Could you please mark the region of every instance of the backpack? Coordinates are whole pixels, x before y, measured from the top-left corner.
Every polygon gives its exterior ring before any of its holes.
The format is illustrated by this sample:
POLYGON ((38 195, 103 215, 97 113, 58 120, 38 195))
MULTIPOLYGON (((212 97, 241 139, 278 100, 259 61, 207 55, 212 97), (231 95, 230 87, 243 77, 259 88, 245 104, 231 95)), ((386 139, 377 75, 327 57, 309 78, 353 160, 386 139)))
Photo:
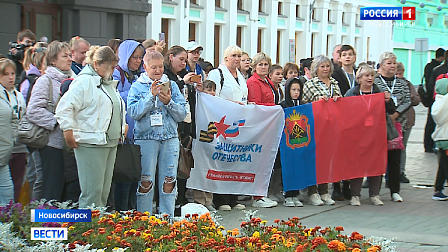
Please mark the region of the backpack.
POLYGON ((29 82, 29 87, 26 96, 26 105, 28 105, 30 98, 32 89, 35 83, 39 77, 38 75, 34 74, 30 74, 26 76, 25 77, 19 84, 18 89, 20 92, 20 87, 24 80, 28 80, 29 82))
POLYGON ((223 69, 217 68, 220 74, 220 85, 221 87, 220 91, 221 93, 224 82, 224 76, 222 70, 223 69))
POLYGON ((417 91, 420 97, 422 104, 426 107, 430 107, 432 104, 433 99, 432 98, 432 94, 430 94, 427 92, 426 83, 424 83, 424 77, 422 77, 421 83, 418 88, 417 91))
POLYGON ((118 65, 117 65, 116 69, 118 70, 120 74, 120 78, 122 86, 124 87, 125 75, 125 73, 123 69, 118 65))

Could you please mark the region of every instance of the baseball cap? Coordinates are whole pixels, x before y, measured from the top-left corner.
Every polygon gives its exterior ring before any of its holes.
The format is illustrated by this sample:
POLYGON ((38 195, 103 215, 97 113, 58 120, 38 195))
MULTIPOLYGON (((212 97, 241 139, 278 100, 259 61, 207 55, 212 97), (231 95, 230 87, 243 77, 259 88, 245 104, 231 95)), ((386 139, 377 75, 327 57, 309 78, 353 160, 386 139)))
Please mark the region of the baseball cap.
POLYGON ((198 43, 194 41, 191 41, 187 43, 185 47, 185 48, 188 52, 196 50, 198 48, 200 48, 200 50, 203 50, 203 47, 198 44, 198 43))

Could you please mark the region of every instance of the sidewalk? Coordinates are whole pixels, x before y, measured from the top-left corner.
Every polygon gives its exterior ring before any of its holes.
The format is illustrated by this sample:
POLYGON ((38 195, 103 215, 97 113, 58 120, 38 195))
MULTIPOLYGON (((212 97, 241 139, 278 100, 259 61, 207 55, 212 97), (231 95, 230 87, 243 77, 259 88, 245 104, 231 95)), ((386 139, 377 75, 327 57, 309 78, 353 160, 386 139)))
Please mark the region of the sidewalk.
MULTIPOLYGON (((303 199, 304 207, 298 208, 283 207, 282 202, 276 207, 269 209, 259 209, 258 214, 269 222, 267 224, 273 224, 274 219, 286 219, 296 216, 300 218, 303 224, 308 227, 323 226, 343 226, 347 235, 356 230, 363 235, 391 238, 395 238, 394 244, 398 251, 448 251, 448 221, 446 217, 448 202, 433 201, 431 197, 433 193, 433 185, 437 168, 437 155, 430 153, 425 153, 423 146, 423 135, 426 119, 427 109, 420 104, 416 109, 416 124, 412 130, 408 145, 406 173, 411 182, 410 184, 401 184, 401 192, 404 202, 400 203, 395 203, 390 200, 389 189, 384 187, 384 182, 380 193, 385 206, 373 206, 368 198, 368 189, 362 189, 362 206, 356 207, 349 205, 349 201, 339 201, 333 206, 312 206, 307 204, 307 199, 302 195, 300 199, 303 199)), ((222 225, 228 229, 239 227, 241 222, 239 218, 244 216, 243 212, 233 210, 229 212, 217 211, 223 218, 222 225)), ((249 200, 246 204, 248 209, 253 209, 249 200)))

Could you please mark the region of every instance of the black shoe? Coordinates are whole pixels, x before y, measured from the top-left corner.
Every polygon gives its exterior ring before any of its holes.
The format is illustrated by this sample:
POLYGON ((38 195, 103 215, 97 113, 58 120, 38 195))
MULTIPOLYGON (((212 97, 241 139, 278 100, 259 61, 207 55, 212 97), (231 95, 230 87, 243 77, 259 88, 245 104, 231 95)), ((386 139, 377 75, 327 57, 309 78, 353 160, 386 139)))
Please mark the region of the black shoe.
POLYGON ((437 149, 433 148, 431 149, 425 149, 425 152, 428 153, 433 153, 437 154, 437 149))
POLYGON ((334 189, 332 195, 332 199, 338 201, 343 201, 345 200, 340 189, 341 188, 336 188, 338 189, 334 189))
POLYGON ((367 178, 362 185, 362 188, 369 188, 369 181, 367 178))
POLYGON ((400 180, 401 183, 410 183, 410 180, 406 177, 405 173, 401 173, 400 180))

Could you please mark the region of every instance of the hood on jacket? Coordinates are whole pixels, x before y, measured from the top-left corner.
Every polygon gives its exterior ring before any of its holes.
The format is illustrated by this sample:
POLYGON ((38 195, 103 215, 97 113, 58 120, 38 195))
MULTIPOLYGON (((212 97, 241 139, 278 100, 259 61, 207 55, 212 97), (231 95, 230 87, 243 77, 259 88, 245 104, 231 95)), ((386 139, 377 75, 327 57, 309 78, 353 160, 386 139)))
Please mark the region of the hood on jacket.
MULTIPOLYGON (((153 82, 153 80, 149 78, 146 72, 145 72, 140 75, 140 76, 136 81, 141 83, 144 84, 152 84, 153 82)), ((170 81, 166 74, 163 74, 160 80, 161 83, 165 82, 169 82, 170 81)))
POLYGON ((39 76, 41 76, 41 73, 37 67, 32 64, 30 64, 30 67, 26 72, 27 75, 32 74, 39 76))
POLYGON ((108 85, 110 84, 115 88, 117 87, 118 81, 119 80, 114 80, 113 81, 112 76, 110 80, 105 80, 95 71, 94 70, 92 65, 89 64, 85 66, 78 75, 78 77, 84 75, 89 75, 95 77, 95 78, 98 82, 98 88, 101 82, 101 84, 104 84, 108 85))
POLYGON ((448 92, 447 87, 448 89, 448 78, 442 78, 438 80, 437 80, 435 85, 435 89, 436 93, 442 95, 446 95, 448 92))
MULTIPOLYGON (((118 57, 119 59, 118 64, 122 70, 129 73, 128 64, 130 58, 135 50, 138 46, 142 46, 143 47, 140 43, 134 40, 124 40, 120 45, 118 49, 118 57)), ((141 73, 143 70, 143 61, 142 63, 139 70, 141 73)))
POLYGON ((45 69, 45 74, 49 76, 50 78, 55 79, 60 82, 61 82, 65 79, 70 78, 75 76, 75 75, 72 70, 62 72, 61 70, 57 68, 52 66, 48 66, 46 70, 45 69))
POLYGON ((299 96, 298 99, 300 101, 302 100, 303 86, 303 84, 298 77, 294 77, 287 80, 285 84, 285 101, 288 106, 293 106, 294 104, 292 100, 290 91, 292 84, 299 84, 301 88, 301 91, 299 96))

